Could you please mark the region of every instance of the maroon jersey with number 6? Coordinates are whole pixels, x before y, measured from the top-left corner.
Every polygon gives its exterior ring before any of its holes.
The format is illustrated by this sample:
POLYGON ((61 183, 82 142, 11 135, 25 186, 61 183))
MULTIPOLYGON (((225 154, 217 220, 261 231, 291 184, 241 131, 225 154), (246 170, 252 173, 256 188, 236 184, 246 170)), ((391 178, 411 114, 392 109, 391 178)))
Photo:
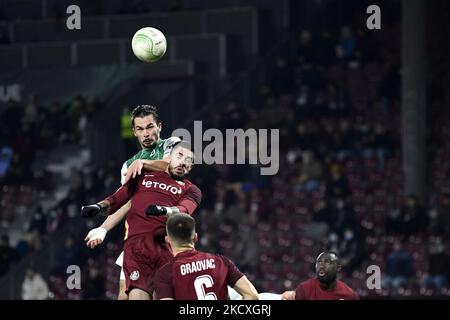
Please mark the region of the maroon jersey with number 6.
POLYGON ((195 249, 179 253, 169 262, 158 270, 154 279, 154 287, 157 299, 170 298, 177 300, 224 300, 228 299, 228 291, 227 286, 233 287, 238 280, 244 276, 231 260, 223 256, 202 252, 195 249))

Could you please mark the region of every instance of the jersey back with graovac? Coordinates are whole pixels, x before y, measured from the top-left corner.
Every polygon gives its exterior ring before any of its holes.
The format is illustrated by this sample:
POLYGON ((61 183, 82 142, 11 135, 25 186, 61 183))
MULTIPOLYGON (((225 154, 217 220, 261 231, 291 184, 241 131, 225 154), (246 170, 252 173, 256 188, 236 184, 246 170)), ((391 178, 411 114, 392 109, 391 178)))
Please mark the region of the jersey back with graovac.
POLYGON ((227 285, 233 287, 235 284, 243 275, 231 260, 224 256, 193 250, 189 250, 178 254, 158 271, 154 279, 154 287, 157 295, 157 299, 166 298, 172 298, 176 300, 224 300, 228 299, 228 290, 227 285))

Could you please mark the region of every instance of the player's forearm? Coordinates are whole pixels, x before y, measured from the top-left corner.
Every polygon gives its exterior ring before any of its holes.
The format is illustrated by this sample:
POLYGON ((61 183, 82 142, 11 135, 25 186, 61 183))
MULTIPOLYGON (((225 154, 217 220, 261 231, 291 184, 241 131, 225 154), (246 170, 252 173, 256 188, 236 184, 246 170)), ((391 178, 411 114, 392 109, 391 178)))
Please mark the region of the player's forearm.
POLYGON ((108 216, 110 214, 111 208, 111 204, 109 200, 105 199, 97 203, 98 206, 100 206, 100 215, 104 216, 108 216))
POLYGON ((282 300, 282 296, 281 294, 267 293, 259 293, 258 295, 258 299, 261 300, 282 300))
POLYGON ((171 207, 155 206, 156 207, 160 208, 161 211, 162 209, 162 213, 158 215, 165 215, 169 217, 174 214, 179 213, 185 213, 191 215, 197 206, 196 204, 192 202, 193 203, 188 204, 184 203, 184 205, 180 205, 171 207))
POLYGON ((243 300, 258 300, 258 293, 256 289, 246 276, 243 276, 235 283, 234 288, 243 298, 243 300))
POLYGON ((191 215, 192 215, 195 210, 198 206, 198 203, 190 199, 184 199, 180 201, 176 207, 172 207, 178 209, 178 212, 185 213, 191 215))
POLYGON ((169 165, 169 161, 163 160, 141 160, 143 164, 143 168, 148 171, 158 171, 162 172, 167 170, 169 165))
POLYGON ((108 232, 115 227, 118 223, 124 219, 129 210, 131 206, 131 201, 128 201, 127 203, 118 210, 112 214, 108 216, 101 226, 99 226, 107 230, 108 232))
POLYGON ((122 186, 112 195, 108 197, 104 200, 101 202, 107 202, 108 204, 108 209, 107 214, 108 216, 111 212, 115 212, 118 210, 130 200, 132 195, 129 192, 129 183, 126 183, 126 184, 122 186))

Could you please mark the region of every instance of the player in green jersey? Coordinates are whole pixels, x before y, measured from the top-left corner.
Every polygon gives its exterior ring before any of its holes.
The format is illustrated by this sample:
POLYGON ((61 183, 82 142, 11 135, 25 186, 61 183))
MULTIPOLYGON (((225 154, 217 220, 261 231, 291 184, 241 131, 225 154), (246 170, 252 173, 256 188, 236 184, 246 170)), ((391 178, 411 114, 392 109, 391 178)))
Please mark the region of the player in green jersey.
MULTIPOLYGON (((176 137, 171 137, 167 139, 160 139, 160 134, 162 126, 157 110, 154 106, 146 105, 138 105, 132 112, 131 120, 134 134, 139 142, 141 149, 138 153, 124 163, 121 170, 121 183, 124 184, 131 178, 135 177, 141 173, 142 168, 154 171, 162 171, 166 170, 170 160, 169 156, 173 146, 181 140, 176 137)), ((100 227, 92 229, 85 238, 86 244, 89 248, 94 248, 102 243, 108 231, 115 227, 118 223, 124 219, 131 206, 131 202, 129 202, 113 214, 108 216, 100 227)), ((125 293, 125 280, 123 270, 121 270, 118 300, 127 300, 128 296, 125 293)), ((123 262, 123 251, 115 262, 121 267, 123 262)), ((125 223, 125 239, 127 239, 128 233, 128 227, 125 223)))

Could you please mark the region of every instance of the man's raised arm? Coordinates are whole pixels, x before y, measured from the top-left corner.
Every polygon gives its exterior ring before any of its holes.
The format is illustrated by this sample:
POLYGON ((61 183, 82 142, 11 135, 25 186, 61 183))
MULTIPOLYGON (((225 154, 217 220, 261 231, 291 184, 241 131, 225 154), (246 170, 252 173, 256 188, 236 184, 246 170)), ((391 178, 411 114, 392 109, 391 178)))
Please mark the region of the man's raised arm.
POLYGON ((131 199, 123 206, 118 210, 112 214, 110 214, 102 224, 102 225, 89 231, 89 232, 85 239, 86 245, 90 248, 94 248, 99 245, 103 242, 105 238, 107 233, 115 227, 120 221, 124 219, 129 210, 131 206, 131 199))
POLYGON ((108 216, 112 212, 116 211, 131 199, 132 196, 129 191, 130 184, 126 183, 117 190, 116 192, 105 199, 95 204, 88 205, 82 206, 81 211, 81 216, 85 218, 90 218, 95 216, 99 214, 103 216, 108 216))
POLYGON ((202 194, 199 188, 194 185, 191 185, 186 193, 176 206, 168 207, 156 205, 153 204, 149 205, 145 212, 147 216, 162 216, 164 215, 169 216, 176 213, 186 213, 192 215, 195 210, 201 202, 202 194))

